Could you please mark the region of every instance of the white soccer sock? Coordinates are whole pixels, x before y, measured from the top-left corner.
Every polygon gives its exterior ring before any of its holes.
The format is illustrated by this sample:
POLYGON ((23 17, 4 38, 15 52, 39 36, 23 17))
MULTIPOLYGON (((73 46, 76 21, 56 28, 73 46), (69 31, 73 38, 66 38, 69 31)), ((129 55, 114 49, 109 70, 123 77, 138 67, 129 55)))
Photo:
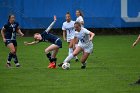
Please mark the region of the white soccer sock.
POLYGON ((78 59, 78 57, 76 56, 73 58, 78 59))
POLYGON ((21 64, 18 63, 15 64, 16 66, 21 64))
POLYGON ((7 60, 7 63, 9 63, 11 62, 7 60))
POLYGON ((67 57, 64 61, 64 63, 67 63, 68 62, 74 57, 72 53, 71 55, 67 56, 67 57))
POLYGON ((86 66, 87 62, 83 62, 85 63, 82 63, 82 66, 86 66))
POLYGON ((73 52, 73 48, 69 48, 69 54, 67 55, 71 55, 73 52))

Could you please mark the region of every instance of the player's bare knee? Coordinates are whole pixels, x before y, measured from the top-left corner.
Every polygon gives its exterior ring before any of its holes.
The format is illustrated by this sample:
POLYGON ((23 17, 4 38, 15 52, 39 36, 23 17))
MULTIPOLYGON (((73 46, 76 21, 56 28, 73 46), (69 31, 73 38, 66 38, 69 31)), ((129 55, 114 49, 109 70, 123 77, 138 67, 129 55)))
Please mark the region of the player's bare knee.
POLYGON ((48 49, 45 49, 45 52, 46 54, 49 53, 48 49))
POLYGON ((73 56, 77 56, 78 54, 77 53, 73 53, 73 56))
POLYGON ((10 53, 11 52, 13 54, 17 53, 16 52, 16 50, 15 49, 11 49, 10 53))

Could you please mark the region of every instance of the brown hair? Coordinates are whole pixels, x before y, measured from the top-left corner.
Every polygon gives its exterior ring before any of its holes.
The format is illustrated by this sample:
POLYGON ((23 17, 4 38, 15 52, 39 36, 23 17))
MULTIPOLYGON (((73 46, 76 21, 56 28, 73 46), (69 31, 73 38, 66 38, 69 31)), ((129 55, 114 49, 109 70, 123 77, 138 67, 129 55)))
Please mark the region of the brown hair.
POLYGON ((81 27, 81 23, 79 22, 75 22, 74 26, 75 25, 77 25, 81 27))
POLYGON ((70 15, 71 16, 70 12, 67 12, 66 15, 70 15))
POLYGON ((83 12, 80 10, 75 10, 77 11, 81 14, 79 15, 83 17, 83 12))
POLYGON ((10 20, 11 16, 16 16, 12 14, 8 16, 8 22, 10 20))

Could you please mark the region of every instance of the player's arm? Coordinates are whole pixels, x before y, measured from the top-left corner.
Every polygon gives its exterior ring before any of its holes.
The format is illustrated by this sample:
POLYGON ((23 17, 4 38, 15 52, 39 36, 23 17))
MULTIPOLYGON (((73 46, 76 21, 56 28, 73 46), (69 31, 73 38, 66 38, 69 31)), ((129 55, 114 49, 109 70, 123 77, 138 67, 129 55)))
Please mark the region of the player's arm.
POLYGON ((63 30, 63 39, 66 40, 66 30, 63 30))
POLYGON ((57 19, 56 16, 54 16, 54 20, 50 25, 45 31, 48 32, 51 30, 57 19))
POLYGON ((88 40, 92 41, 95 35, 93 32, 90 32, 89 35, 90 35, 90 39, 88 40))
POLYGON ((25 45, 34 45, 40 42, 38 41, 34 41, 32 42, 24 42, 25 45))
POLYGON ((140 40, 140 34, 134 43, 133 43, 132 47, 136 46, 139 42, 140 40))
POLYGON ((73 40, 72 38, 73 46, 74 50, 78 42, 78 38, 76 37, 75 36, 73 40))
POLYGON ((3 42, 6 42, 5 35, 4 34, 6 29, 4 27, 1 29, 1 33, 3 40, 3 42))
POLYGON ((16 30, 18 34, 21 34, 19 35, 24 36, 24 34, 22 33, 20 28, 18 27, 17 26, 17 30, 16 30))

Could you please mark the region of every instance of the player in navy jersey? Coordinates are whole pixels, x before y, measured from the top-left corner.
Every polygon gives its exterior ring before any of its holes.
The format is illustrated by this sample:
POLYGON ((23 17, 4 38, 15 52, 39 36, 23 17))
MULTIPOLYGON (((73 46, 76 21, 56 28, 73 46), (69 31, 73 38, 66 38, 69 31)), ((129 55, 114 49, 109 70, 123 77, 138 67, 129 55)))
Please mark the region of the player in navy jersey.
POLYGON ((56 68, 56 63, 57 59, 56 56, 58 52, 59 48, 62 48, 62 41, 58 37, 54 35, 49 33, 50 30, 55 23, 56 21, 56 16, 54 16, 54 20, 51 24, 44 32, 40 34, 41 33, 35 33, 34 36, 35 41, 31 42, 32 43, 24 42, 25 45, 32 45, 36 44, 40 42, 48 42, 52 43, 50 46, 45 49, 45 51, 46 55, 50 62, 49 66, 47 67, 50 68, 56 68), (51 52, 53 53, 50 53, 51 52))
POLYGON ((17 55, 16 54, 17 48, 16 33, 18 33, 22 36, 24 36, 24 35, 21 31, 19 27, 19 25, 16 21, 15 23, 15 16, 14 15, 10 15, 8 19, 8 21, 3 27, 1 31, 1 36, 2 34, 3 41, 5 44, 10 50, 10 52, 8 56, 7 63, 7 67, 11 67, 11 63, 10 63, 12 58, 13 58, 16 66, 17 67, 21 66, 20 65, 18 61, 17 55))

